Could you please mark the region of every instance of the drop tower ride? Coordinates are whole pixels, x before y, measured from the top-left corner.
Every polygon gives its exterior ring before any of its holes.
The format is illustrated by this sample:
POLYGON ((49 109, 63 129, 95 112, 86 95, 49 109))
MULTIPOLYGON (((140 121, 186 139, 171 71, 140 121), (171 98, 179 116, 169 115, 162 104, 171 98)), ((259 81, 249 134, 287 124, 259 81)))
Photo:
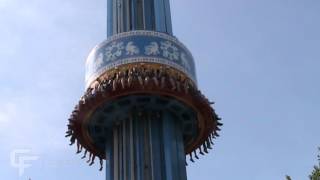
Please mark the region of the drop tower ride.
POLYGON ((86 158, 89 165, 93 165, 97 159, 100 163, 102 171, 105 159, 106 180, 187 180, 186 167, 187 163, 186 156, 192 162, 212 149, 213 139, 219 136, 218 132, 222 123, 212 107, 213 103, 208 100, 200 91, 197 86, 195 63, 191 53, 177 38, 173 36, 169 0, 107 0, 107 39, 93 49, 86 60, 85 92, 71 114, 69 121, 66 137, 70 137, 71 145, 75 144, 77 148, 77 153, 83 153, 82 159, 86 158))

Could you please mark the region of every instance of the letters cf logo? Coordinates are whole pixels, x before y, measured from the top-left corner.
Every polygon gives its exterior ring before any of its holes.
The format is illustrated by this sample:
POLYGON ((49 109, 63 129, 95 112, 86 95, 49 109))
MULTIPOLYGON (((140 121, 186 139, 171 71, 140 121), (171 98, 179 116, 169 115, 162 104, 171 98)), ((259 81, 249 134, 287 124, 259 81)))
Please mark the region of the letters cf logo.
POLYGON ((25 149, 15 149, 17 150, 13 150, 10 154, 10 162, 12 167, 17 168, 18 168, 19 174, 19 176, 22 176, 24 173, 26 168, 32 167, 31 166, 31 161, 34 161, 39 159, 39 157, 34 155, 31 155, 31 150, 25 149))

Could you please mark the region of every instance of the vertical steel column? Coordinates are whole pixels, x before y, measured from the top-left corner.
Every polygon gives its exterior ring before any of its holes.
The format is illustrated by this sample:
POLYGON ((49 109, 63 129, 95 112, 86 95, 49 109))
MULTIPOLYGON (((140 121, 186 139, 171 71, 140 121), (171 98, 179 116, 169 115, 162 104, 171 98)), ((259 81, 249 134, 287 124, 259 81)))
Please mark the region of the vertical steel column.
POLYGON ((114 180, 113 177, 114 177, 113 173, 114 173, 113 169, 114 165, 114 158, 113 160, 114 155, 113 152, 114 152, 112 148, 113 148, 113 139, 115 138, 112 138, 112 133, 110 133, 106 136, 110 137, 106 142, 106 158, 107 156, 105 164, 106 174, 106 180, 114 180))
POLYGON ((130 5, 128 4, 130 3, 129 0, 123 0, 123 31, 125 32, 131 30, 129 29, 130 25, 129 10, 130 5))
POLYGON ((114 28, 113 22, 114 24, 113 17, 113 0, 107 0, 107 35, 108 37, 112 35, 113 33, 113 26, 114 28))
POLYGON ((186 174, 185 159, 184 144, 183 146, 182 132, 181 128, 178 122, 175 121, 173 116, 168 112, 164 112, 163 114, 162 121, 163 127, 162 131, 163 131, 162 137, 163 135, 164 156, 166 175, 167 180, 186 180, 187 178, 186 174))
POLYGON ((166 32, 165 15, 164 0, 155 0, 154 6, 155 12, 155 21, 156 27, 155 25, 156 30, 162 32, 166 32))
POLYGON ((144 5, 145 21, 145 29, 152 30, 156 29, 155 28, 155 19, 154 15, 155 17, 154 4, 154 0, 144 0, 144 5))
POLYGON ((111 25, 113 26, 109 28, 112 28, 112 33, 111 35, 117 34, 118 32, 118 16, 117 18, 118 11, 117 13, 118 9, 118 0, 110 0, 108 1, 112 1, 112 18, 113 20, 111 25))
POLYGON ((166 30, 165 32, 167 32, 167 33, 172 35, 173 34, 172 29, 172 24, 171 15, 170 4, 169 0, 164 0, 165 17, 166 30))
POLYGON ((136 7, 136 29, 139 30, 143 30, 145 29, 144 24, 144 19, 143 4, 143 0, 136 0, 135 9, 136 7))
POLYGON ((172 35, 172 31, 171 16, 169 0, 107 0, 107 37, 120 33, 135 30, 146 30, 162 32, 167 33, 172 35))
POLYGON ((106 145, 107 148, 106 153, 107 157, 113 157, 113 159, 107 160, 106 169, 107 180, 186 180, 185 155, 181 129, 180 125, 169 112, 157 112, 150 110, 144 110, 141 112, 133 111, 132 116, 117 120, 118 124, 113 127, 113 144, 111 143, 106 145))

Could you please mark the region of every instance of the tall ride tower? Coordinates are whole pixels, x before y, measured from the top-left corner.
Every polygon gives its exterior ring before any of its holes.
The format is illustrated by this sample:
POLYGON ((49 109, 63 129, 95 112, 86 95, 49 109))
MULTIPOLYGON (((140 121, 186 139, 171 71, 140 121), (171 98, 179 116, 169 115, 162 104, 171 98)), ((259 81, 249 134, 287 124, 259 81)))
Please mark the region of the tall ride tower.
POLYGON ((86 62, 86 91, 73 111, 69 119, 68 129, 66 137, 70 137, 71 145, 76 144, 78 153, 84 152, 82 159, 86 158, 91 166, 97 157, 100 161, 102 171, 103 160, 106 160, 106 180, 186 180, 186 155, 188 155, 191 162, 208 152, 212 147, 214 138, 218 136, 220 120, 211 106, 213 104, 198 90, 197 85, 195 65, 192 55, 188 49, 172 35, 171 17, 169 0, 108 0, 107 33, 108 38, 92 50, 86 62))

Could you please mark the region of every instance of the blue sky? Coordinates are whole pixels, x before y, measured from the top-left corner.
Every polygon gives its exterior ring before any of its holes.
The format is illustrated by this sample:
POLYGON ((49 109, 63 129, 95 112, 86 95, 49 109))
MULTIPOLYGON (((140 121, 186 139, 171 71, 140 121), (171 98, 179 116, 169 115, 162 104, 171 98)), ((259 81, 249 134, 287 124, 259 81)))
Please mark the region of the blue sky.
MULTIPOLYGON (((189 180, 210 180, 214 179, 225 180, 235 179, 246 180, 281 180, 288 173, 296 180, 306 179, 316 161, 317 148, 320 144, 320 94, 320 0, 202 0, 195 1, 171 0, 174 34, 190 48, 196 60, 199 86, 210 99, 216 102, 215 108, 222 118, 225 125, 213 152, 188 167, 189 180)), ((84 61, 92 47, 104 40, 106 28, 106 0, 71 0, 67 1, 61 0, 50 1, 38 0, 0 0, 0 164, 0 179, 18 180, 23 179, 70 180, 104 179, 104 173, 99 172, 97 167, 88 167, 75 152, 75 147, 68 147, 68 140, 64 138, 68 115, 84 90, 84 61), (17 149, 30 150, 29 156, 36 156, 40 159, 31 162, 32 166, 20 177, 10 161, 10 153, 17 149)))

